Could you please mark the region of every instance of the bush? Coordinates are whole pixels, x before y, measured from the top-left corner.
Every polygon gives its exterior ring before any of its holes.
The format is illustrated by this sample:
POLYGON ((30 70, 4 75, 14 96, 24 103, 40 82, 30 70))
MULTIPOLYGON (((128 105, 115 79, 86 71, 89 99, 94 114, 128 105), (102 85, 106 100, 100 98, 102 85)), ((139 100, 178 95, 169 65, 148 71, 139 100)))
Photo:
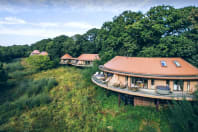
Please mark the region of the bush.
POLYGON ((51 102, 51 99, 49 95, 44 93, 42 93, 36 96, 33 96, 30 101, 30 105, 29 103, 30 108, 35 106, 39 106, 45 104, 47 104, 51 102))
POLYGON ((0 105, 0 124, 5 122, 9 120, 8 119, 14 115, 18 115, 26 109, 31 109, 35 107, 47 104, 51 102, 51 99, 49 95, 49 91, 55 86, 57 85, 57 83, 55 79, 48 79, 44 78, 40 80, 25 79, 27 80, 20 81, 17 85, 16 92, 13 93, 12 96, 9 97, 9 103, 8 101, 0 105))
POLYGON ((27 90, 27 94, 30 96, 35 95, 42 92, 46 93, 52 88, 57 85, 57 81, 54 79, 48 79, 44 78, 40 80, 36 80, 32 82, 30 82, 29 87, 27 90))
POLYGON ((54 62, 50 60, 49 56, 35 55, 33 56, 31 56, 26 59, 26 61, 29 65, 29 67, 37 70, 44 70, 52 68, 56 65, 55 64, 54 62))
POLYGON ((30 82, 31 82, 34 80, 26 79, 24 80, 23 80, 20 82, 19 83, 17 88, 16 89, 15 93, 13 93, 13 96, 16 97, 23 95, 25 92, 26 94, 27 89, 29 89, 30 85, 29 87, 30 82))
POLYGON ((24 67, 22 66, 20 61, 15 61, 17 62, 13 62, 6 64, 5 63, 5 68, 7 71, 8 72, 14 72, 18 70, 24 70, 24 67))
POLYGON ((29 100, 27 95, 23 95, 25 96, 22 96, 14 102, 15 107, 19 110, 23 110, 24 109, 27 107, 27 104, 29 100))
POLYGON ((8 77, 7 72, 3 69, 3 65, 0 61, 0 90, 1 90, 5 87, 8 77))
MULTIPOLYGON (((196 132, 198 129, 198 102, 196 101, 191 102, 184 100, 182 101, 175 101, 174 100, 173 105, 169 105, 169 109, 167 110, 167 114, 166 114, 172 129, 175 132, 187 132, 191 131, 192 132, 196 132)), ((197 99, 197 96, 196 97, 197 99)))

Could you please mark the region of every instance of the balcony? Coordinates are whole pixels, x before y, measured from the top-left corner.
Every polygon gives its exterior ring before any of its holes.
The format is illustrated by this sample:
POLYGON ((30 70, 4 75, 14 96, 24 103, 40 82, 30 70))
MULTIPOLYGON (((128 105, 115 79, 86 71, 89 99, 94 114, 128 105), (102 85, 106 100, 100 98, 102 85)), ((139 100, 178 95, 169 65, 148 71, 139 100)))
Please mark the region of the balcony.
POLYGON ((143 97, 156 99, 171 100, 181 100, 185 99, 189 101, 195 100, 194 99, 193 95, 190 94, 185 92, 171 92, 173 93, 163 95, 156 92, 156 90, 140 88, 127 88, 121 87, 109 86, 107 81, 103 81, 104 78, 98 77, 97 75, 93 75, 92 78, 92 82, 99 86, 109 90, 114 91, 120 93, 131 95, 143 97))
POLYGON ((90 65, 86 64, 82 64, 72 63, 71 65, 79 67, 92 67, 94 65, 88 64, 90 65))
POLYGON ((77 61, 73 61, 71 64, 71 65, 79 67, 92 67, 93 65, 93 63, 88 63, 82 62, 84 63, 77 61))

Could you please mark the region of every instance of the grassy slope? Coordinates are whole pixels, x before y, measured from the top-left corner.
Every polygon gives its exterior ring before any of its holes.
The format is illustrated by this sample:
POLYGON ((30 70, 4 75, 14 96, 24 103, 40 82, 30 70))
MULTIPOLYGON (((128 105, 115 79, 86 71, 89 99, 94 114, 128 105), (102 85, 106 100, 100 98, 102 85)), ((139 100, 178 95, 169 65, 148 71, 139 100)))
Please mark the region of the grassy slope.
POLYGON ((22 114, 16 115, 10 118, 9 122, 5 124, 0 125, 0 128, 14 128, 11 130, 19 131, 26 130, 31 131, 35 130, 40 131, 47 131, 45 132, 54 131, 132 131, 136 132, 141 131, 158 131, 156 132, 165 131, 170 131, 167 123, 163 116, 160 112, 156 112, 154 108, 144 107, 136 107, 120 105, 122 106, 118 108, 117 101, 117 96, 109 91, 108 98, 107 95, 108 92, 103 89, 96 86, 89 81, 86 80, 81 74, 83 70, 72 67, 60 67, 60 68, 44 71, 33 75, 29 78, 39 79, 46 78, 54 78, 58 81, 58 86, 54 87, 50 92, 50 97, 52 98, 52 102, 50 104, 44 105, 30 109, 25 110, 22 114))

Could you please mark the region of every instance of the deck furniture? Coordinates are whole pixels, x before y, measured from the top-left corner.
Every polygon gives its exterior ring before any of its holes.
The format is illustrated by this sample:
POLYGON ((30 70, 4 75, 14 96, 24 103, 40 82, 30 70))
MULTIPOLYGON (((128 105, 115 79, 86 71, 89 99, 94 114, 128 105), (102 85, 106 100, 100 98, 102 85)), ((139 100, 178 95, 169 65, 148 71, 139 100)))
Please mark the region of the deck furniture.
POLYGON ((170 88, 167 86, 157 86, 156 89, 156 93, 163 95, 167 95, 170 94, 170 88))

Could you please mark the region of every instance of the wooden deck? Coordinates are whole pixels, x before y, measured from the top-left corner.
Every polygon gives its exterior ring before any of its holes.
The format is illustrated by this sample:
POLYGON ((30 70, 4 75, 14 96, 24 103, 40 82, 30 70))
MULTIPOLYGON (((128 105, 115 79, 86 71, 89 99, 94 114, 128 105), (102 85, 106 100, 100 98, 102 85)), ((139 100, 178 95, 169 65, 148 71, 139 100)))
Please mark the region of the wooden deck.
POLYGON ((71 65, 79 67, 92 67, 94 65, 81 65, 73 63, 71 65))
POLYGON ((118 87, 106 86, 108 85, 102 82, 102 81, 98 79, 94 76, 92 76, 92 82, 99 86, 109 90, 114 91, 120 93, 136 96, 150 98, 156 99, 169 100, 181 100, 185 99, 189 101, 193 101, 194 100, 194 96, 190 94, 181 92, 177 93, 172 93, 168 95, 162 95, 158 94, 153 90, 143 89, 139 89, 139 90, 135 92, 128 89, 129 88, 122 89, 118 87))

